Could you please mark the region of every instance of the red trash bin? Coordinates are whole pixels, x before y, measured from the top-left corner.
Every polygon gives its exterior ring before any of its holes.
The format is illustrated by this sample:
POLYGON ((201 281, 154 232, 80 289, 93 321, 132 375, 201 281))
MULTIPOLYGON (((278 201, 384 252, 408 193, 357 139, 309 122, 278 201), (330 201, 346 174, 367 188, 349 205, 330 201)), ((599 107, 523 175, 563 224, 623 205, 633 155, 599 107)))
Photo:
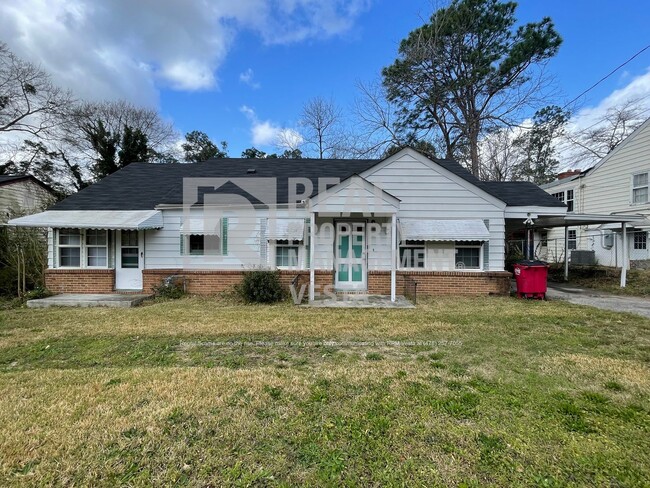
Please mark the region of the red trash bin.
POLYGON ((544 299, 546 294, 547 288, 548 263, 541 261, 521 261, 514 264, 514 272, 516 283, 518 297, 544 299))

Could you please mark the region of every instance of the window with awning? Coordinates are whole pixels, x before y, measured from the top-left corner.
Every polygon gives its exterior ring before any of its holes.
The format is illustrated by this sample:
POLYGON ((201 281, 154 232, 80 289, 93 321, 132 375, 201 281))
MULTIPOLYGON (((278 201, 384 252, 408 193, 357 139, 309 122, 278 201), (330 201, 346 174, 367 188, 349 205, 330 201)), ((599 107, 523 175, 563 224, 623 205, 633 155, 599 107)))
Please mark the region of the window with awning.
POLYGON ((62 211, 53 210, 14 219, 8 222, 9 226, 66 229, 140 230, 151 229, 159 229, 163 227, 163 219, 161 211, 151 210, 141 210, 115 211, 111 210, 101 211, 62 211))
POLYGON ((489 231, 483 220, 430 220, 400 219, 400 236, 402 241, 488 241, 490 237, 489 231))
POLYGON ((303 241, 305 229, 305 219, 292 218, 294 219, 269 219, 267 227, 267 240, 292 241, 303 241))

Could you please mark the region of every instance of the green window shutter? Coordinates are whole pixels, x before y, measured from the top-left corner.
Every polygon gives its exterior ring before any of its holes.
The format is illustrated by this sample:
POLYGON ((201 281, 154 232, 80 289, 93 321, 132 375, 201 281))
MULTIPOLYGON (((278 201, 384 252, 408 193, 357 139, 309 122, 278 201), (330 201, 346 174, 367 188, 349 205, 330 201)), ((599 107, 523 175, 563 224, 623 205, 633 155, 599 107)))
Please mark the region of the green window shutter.
POLYGON ((222 255, 228 255, 228 218, 224 217, 223 219, 222 217, 222 234, 221 239, 222 255))
POLYGON ((180 254, 183 255, 184 255, 184 251, 185 237, 182 233, 180 236, 180 254))
MULTIPOLYGON (((489 270, 490 268, 489 253, 489 241, 485 241, 483 245, 483 254, 484 252, 483 259, 484 259, 483 268, 485 270, 489 270)), ((490 222, 488 219, 485 219, 484 222, 487 229, 489 230, 489 226, 490 222)))
POLYGON ((311 222, 309 218, 305 218, 305 226, 307 235, 305 239, 306 245, 306 259, 305 257, 306 268, 309 269, 311 265, 310 260, 311 234, 311 227, 310 222, 311 222))

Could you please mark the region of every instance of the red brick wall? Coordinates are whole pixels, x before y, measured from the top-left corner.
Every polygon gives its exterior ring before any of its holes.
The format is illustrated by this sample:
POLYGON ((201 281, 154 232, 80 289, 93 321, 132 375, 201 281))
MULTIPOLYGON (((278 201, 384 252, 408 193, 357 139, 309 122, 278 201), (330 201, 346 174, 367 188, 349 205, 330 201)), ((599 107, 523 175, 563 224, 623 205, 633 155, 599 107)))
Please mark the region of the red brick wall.
POLYGON ((45 284, 47 289, 54 293, 84 293, 88 294, 101 293, 114 293, 115 271, 112 269, 47 269, 45 272, 45 284))
MULTIPOLYGON (((404 287, 404 276, 409 276, 417 282, 417 291, 419 295, 485 295, 490 294, 507 295, 510 290, 510 282, 511 274, 507 272, 492 272, 480 273, 476 272, 410 271, 397 271, 397 293, 402 295, 404 287)), ((209 295, 225 291, 241 281, 243 272, 239 270, 220 270, 144 269, 143 274, 143 292, 148 293, 165 278, 171 275, 181 275, 187 278, 188 292, 192 294, 209 295)), ((55 293, 114 293, 115 275, 114 270, 82 269, 78 270, 64 269, 48 269, 45 274, 46 288, 55 293)), ((368 271, 368 293, 390 295, 390 272, 382 271, 368 271)), ((320 294, 329 292, 333 284, 333 270, 315 270, 316 290, 320 294)), ((300 284, 309 283, 309 270, 302 271, 280 271, 280 278, 283 285, 288 289, 292 279, 299 273, 301 275, 300 284)))
MULTIPOLYGON (((429 295, 433 296, 448 295, 507 295, 510 291, 511 272, 494 272, 428 271, 397 271, 396 282, 396 289, 398 294, 403 293, 404 285, 404 276, 410 276, 417 284, 417 295, 429 295)), ((390 272, 380 271, 368 271, 368 293, 390 295, 390 272)))
MULTIPOLYGON (((159 270, 146 268, 143 272, 143 292, 151 292, 153 285, 159 285, 164 278, 173 275, 184 276, 187 280, 188 294, 209 295, 229 290, 242 279, 243 272, 239 270, 193 270, 171 269, 159 270)), ((309 270, 289 271, 281 270, 280 275, 280 280, 283 286, 288 289, 292 280, 297 274, 301 275, 300 284, 309 282, 309 270)), ((317 290, 333 283, 333 272, 326 270, 315 270, 315 281, 317 290)))

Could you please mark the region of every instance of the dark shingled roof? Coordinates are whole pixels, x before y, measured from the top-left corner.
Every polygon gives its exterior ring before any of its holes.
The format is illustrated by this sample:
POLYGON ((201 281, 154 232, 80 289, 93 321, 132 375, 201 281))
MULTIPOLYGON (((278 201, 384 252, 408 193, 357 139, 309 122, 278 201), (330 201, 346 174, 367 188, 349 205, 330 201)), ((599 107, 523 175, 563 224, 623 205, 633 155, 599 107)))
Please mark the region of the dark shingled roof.
POLYGON ((555 207, 565 207, 566 205, 562 202, 548 193, 532 182, 518 181, 512 182, 483 182, 489 192, 493 194, 503 201, 509 206, 532 206, 555 207))
POLYGON ((25 175, 0 175, 0 185, 14 181, 26 179, 29 177, 25 175))
MULTIPOLYGON (((288 203, 288 178, 306 178, 312 181, 313 187, 312 197, 318 192, 318 178, 336 178, 342 180, 365 171, 382 160, 300 159, 232 159, 228 158, 188 164, 167 164, 133 163, 92 185, 54 205, 51 210, 132 210, 151 209, 160 204, 183 204, 183 178, 245 178, 268 177, 277 178, 277 203, 288 203)), ((506 184, 482 182, 454 161, 435 159, 436 163, 472 184, 510 205, 528 205, 559 206, 564 205, 532 183, 522 183, 518 195, 515 186, 521 183, 506 184)), ((221 188, 207 192, 248 195, 234 185, 225 185, 221 188)))

